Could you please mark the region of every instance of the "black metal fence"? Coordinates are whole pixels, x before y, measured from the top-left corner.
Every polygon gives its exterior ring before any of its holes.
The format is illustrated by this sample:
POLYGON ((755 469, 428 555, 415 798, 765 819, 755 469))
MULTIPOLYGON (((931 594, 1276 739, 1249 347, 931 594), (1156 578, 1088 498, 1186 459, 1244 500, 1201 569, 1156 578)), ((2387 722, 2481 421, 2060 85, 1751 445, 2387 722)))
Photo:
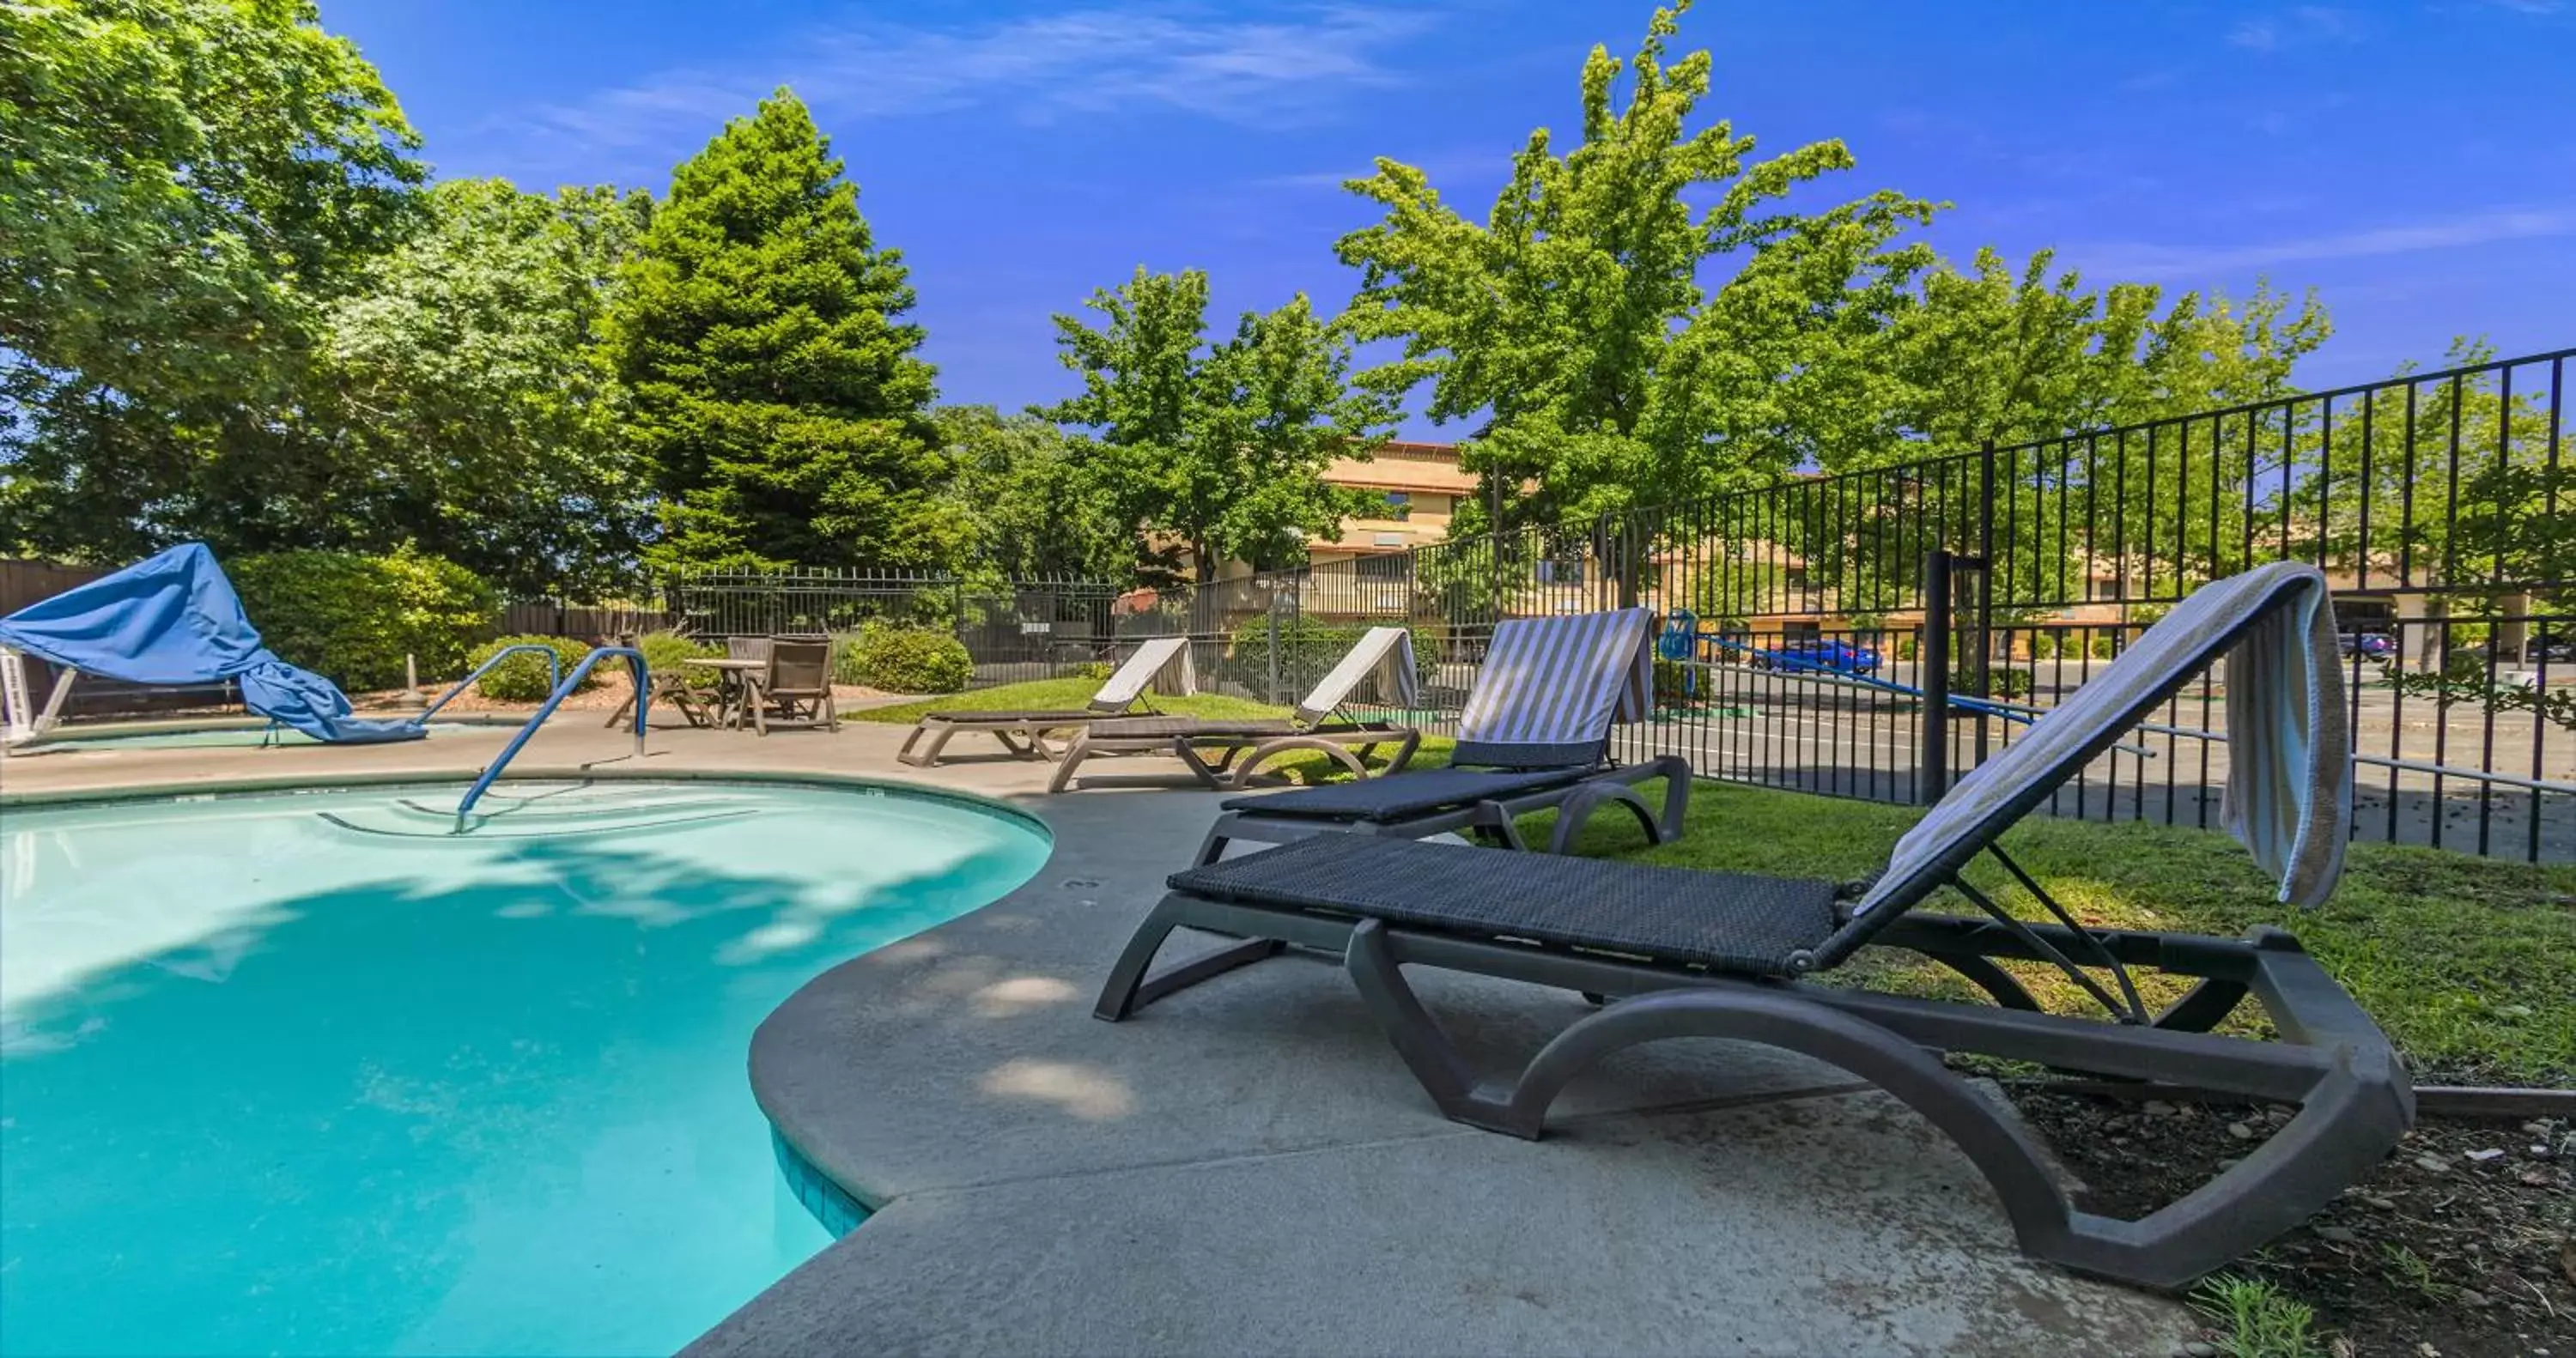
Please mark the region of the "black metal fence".
MULTIPOLYGON (((1630 754, 1682 753, 1711 777, 1883 801, 1926 801, 2117 653, 2131 636, 2200 584, 2275 559, 2315 562, 2335 585, 2359 775, 2356 835, 2546 861, 2576 860, 2576 473, 2566 446, 2568 368, 2573 349, 2020 444, 1798 477, 1773 486, 1576 525, 1536 528, 1133 598, 1115 620, 1121 636, 1191 635, 1204 679, 1283 703, 1314 681, 1355 627, 1395 621, 1412 627, 1441 712, 1455 713, 1496 619, 1640 604, 1664 617, 1656 720, 1622 731, 1630 754), (1927 562, 1955 562, 1947 646, 1929 644, 1927 562), (1926 723, 1921 691, 1941 683, 1996 705, 1947 723, 1926 723), (1923 657, 1938 648, 1953 656, 1949 675, 1926 674, 1923 657)), ((2208 675, 2063 789, 2052 808, 2063 815, 2215 825, 2227 756, 2223 687, 2208 675)))
POLYGON ((662 581, 663 608, 671 626, 705 637, 799 633, 852 634, 873 623, 947 630, 964 642, 975 662, 973 685, 984 686, 1071 674, 1112 654, 1111 609, 1122 587, 1108 582, 1063 578, 1005 581, 922 572, 824 568, 676 573, 662 581))

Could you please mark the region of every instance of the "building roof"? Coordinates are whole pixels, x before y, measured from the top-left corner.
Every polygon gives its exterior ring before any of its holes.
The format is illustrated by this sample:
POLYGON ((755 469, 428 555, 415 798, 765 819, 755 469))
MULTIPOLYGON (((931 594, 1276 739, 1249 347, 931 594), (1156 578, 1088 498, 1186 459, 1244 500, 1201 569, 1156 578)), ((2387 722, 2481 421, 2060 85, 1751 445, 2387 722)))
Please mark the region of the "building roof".
POLYGON ((1397 440, 1380 445, 1371 459, 1336 458, 1321 476, 1329 484, 1372 489, 1458 495, 1472 494, 1477 488, 1477 477, 1459 468, 1457 445, 1397 440))

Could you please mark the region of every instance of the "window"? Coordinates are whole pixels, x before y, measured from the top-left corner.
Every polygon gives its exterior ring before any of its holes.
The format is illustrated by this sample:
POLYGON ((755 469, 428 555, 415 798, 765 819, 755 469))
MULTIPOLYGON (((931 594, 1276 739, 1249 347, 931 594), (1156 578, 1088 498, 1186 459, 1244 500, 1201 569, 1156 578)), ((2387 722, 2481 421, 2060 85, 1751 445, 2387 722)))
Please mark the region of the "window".
POLYGON ((1409 492, 1391 491, 1384 494, 1384 498, 1386 507, 1384 517, 1399 521, 1409 520, 1411 509, 1411 496, 1409 492))
POLYGON ((1536 578, 1538 583, 1548 585, 1580 585, 1584 583, 1584 563, 1580 558, 1569 560, 1541 560, 1536 563, 1536 578))
POLYGON ((1356 557, 1355 572, 1358 578, 1365 580, 1383 581, 1408 579, 1410 574, 1410 560, 1401 553, 1378 554, 1356 557))

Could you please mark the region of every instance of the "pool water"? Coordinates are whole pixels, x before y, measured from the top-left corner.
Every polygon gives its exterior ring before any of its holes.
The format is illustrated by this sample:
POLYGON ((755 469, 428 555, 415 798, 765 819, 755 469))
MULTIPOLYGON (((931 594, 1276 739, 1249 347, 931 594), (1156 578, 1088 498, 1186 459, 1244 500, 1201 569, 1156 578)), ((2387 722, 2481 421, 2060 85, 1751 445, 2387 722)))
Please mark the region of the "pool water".
POLYGON ((659 1353, 677 1349, 830 1240, 790 1186, 744 1071, 751 1029, 802 982, 834 963, 925 929, 999 896, 1034 874, 1049 850, 1034 822, 975 804, 910 794, 747 784, 503 784, 477 808, 493 813, 470 835, 448 834, 458 785, 10 810, 0 824, 0 1353, 659 1353))

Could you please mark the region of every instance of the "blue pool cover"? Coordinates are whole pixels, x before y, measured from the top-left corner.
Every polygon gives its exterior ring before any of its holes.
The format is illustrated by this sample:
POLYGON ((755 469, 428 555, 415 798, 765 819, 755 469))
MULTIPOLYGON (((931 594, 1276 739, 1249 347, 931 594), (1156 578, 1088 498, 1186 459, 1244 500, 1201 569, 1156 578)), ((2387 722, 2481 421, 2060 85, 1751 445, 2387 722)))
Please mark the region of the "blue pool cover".
POLYGON ((421 738, 425 730, 414 720, 358 720, 347 697, 326 678, 286 663, 266 648, 211 551, 201 543, 183 543, 132 566, 0 618, 0 644, 40 657, 53 664, 128 682, 169 685, 235 680, 250 710, 323 742, 368 743, 421 738))

